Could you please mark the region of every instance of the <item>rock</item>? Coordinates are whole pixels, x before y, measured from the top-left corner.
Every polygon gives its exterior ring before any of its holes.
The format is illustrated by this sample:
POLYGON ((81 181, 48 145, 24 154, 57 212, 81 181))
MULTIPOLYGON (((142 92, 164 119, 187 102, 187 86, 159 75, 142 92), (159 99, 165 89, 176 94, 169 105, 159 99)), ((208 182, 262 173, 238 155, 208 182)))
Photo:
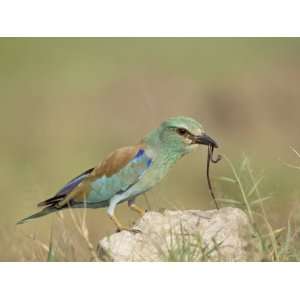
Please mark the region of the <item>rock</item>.
POLYGON ((228 207, 218 210, 202 211, 196 210, 172 211, 168 210, 163 213, 153 212, 146 213, 136 224, 133 228, 141 231, 140 233, 136 233, 125 231, 113 234, 100 240, 98 247, 98 252, 101 259, 113 261, 255 261, 259 259, 258 251, 255 245, 251 227, 247 216, 241 209, 228 207))

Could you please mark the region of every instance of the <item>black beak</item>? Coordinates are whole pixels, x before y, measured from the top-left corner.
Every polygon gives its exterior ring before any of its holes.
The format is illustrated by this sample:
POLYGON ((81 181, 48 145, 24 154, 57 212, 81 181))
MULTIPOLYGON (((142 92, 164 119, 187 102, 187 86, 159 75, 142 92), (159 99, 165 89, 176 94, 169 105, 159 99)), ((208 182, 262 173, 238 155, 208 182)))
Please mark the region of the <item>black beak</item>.
POLYGON ((218 145, 215 140, 212 139, 212 138, 205 134, 203 134, 199 136, 195 136, 195 143, 196 143, 204 145, 211 145, 216 148, 218 148, 218 145))

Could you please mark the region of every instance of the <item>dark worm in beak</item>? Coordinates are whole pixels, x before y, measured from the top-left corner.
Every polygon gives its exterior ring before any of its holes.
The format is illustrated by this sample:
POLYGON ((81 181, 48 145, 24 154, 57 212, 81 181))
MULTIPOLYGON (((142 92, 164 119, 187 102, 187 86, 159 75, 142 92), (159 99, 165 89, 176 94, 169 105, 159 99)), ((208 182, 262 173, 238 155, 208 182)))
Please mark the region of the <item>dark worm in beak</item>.
POLYGON ((219 209, 219 206, 214 194, 210 178, 210 172, 209 174, 210 167, 210 163, 218 163, 221 159, 222 158, 221 155, 219 155, 215 158, 214 159, 213 154, 214 148, 218 148, 218 145, 215 140, 212 139, 212 138, 205 134, 203 134, 200 136, 195 137, 195 142, 199 144, 206 145, 208 146, 207 166, 207 168, 206 172, 208 185, 211 196, 213 199, 215 203, 216 208, 219 209))
POLYGON ((214 160, 213 155, 214 147, 216 147, 212 144, 209 144, 208 147, 207 165, 207 169, 206 172, 208 185, 211 196, 213 199, 215 203, 216 208, 219 209, 219 206, 214 194, 210 178, 209 169, 210 171, 210 162, 214 163, 218 163, 221 159, 222 158, 221 155, 218 155, 214 160))

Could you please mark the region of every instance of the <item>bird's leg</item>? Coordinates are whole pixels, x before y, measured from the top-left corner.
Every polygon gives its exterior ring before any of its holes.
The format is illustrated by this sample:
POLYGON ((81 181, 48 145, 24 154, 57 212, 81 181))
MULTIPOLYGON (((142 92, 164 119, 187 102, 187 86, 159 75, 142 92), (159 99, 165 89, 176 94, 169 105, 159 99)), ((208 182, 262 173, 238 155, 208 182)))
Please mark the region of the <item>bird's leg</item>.
POLYGON ((119 232, 123 230, 125 230, 136 233, 141 232, 141 231, 134 229, 129 229, 129 228, 122 225, 117 218, 114 213, 116 206, 120 201, 119 195, 114 197, 113 197, 110 202, 108 207, 107 212, 110 217, 116 226, 117 227, 117 231, 119 232))
POLYGON ((146 211, 144 210, 146 209, 141 208, 135 204, 133 204, 129 206, 130 208, 141 215, 141 217, 143 217, 146 211))
POLYGON ((143 217, 146 211, 144 210, 146 209, 141 208, 135 204, 134 199, 130 199, 132 200, 128 200, 128 204, 129 208, 138 213, 142 216, 140 217, 143 217))

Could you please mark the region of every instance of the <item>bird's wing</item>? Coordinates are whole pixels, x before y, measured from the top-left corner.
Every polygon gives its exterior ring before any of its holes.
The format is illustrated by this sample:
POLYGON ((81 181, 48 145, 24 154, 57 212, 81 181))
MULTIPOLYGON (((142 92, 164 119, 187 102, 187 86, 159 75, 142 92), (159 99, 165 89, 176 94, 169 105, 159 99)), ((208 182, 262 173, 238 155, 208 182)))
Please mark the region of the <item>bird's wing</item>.
POLYGON ((88 170, 72 180, 68 183, 53 197, 40 203, 40 206, 47 205, 54 205, 58 207, 63 207, 69 204, 80 203, 84 201, 91 202, 91 203, 96 202, 106 201, 116 194, 125 191, 137 181, 150 166, 152 162, 152 159, 146 155, 144 145, 140 144, 135 146, 120 148, 112 153, 101 163, 94 168, 88 170))
POLYGON ((94 170, 94 166, 93 168, 91 168, 82 173, 68 182, 64 187, 59 190, 55 196, 59 196, 68 194, 71 191, 81 182, 86 178, 88 177, 90 173, 94 170))
POLYGON ((71 180, 64 186, 52 197, 39 203, 38 202, 38 206, 44 206, 48 205, 55 204, 66 197, 68 194, 86 178, 88 177, 90 173, 94 170, 94 168, 90 168, 76 177, 71 180))

